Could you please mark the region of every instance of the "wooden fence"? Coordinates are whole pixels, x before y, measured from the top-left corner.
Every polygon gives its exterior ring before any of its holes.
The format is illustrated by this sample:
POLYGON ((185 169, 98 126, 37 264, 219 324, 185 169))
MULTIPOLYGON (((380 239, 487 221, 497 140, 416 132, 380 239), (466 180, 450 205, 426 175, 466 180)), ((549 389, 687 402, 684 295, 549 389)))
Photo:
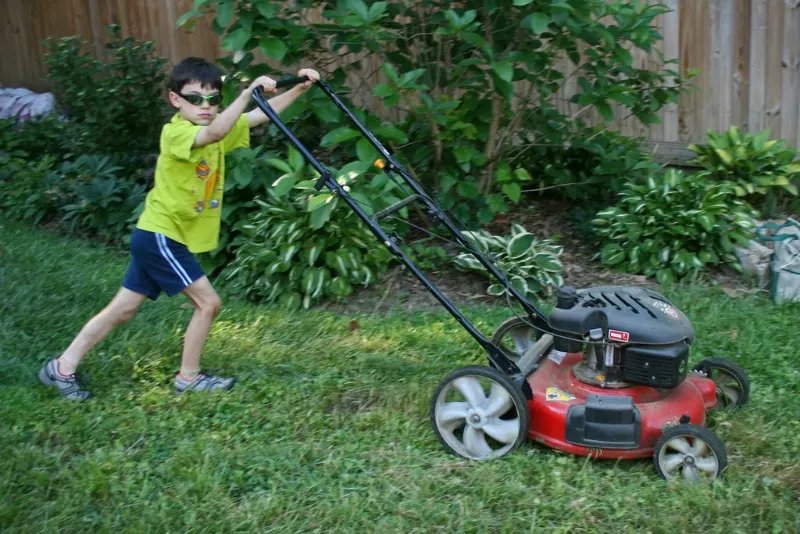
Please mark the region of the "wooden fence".
MULTIPOLYGON (((647 129, 632 119, 625 119, 619 110, 613 127, 626 135, 643 136, 662 149, 681 151, 690 142, 702 142, 707 129, 722 130, 734 124, 754 132, 769 127, 773 136, 783 138, 795 146, 800 146, 800 0, 660 0, 672 8, 672 12, 659 17, 657 22, 664 38, 659 49, 668 58, 680 58, 680 70, 699 69, 700 75, 693 80, 698 89, 661 112, 662 123, 647 129)), ((0 85, 45 89, 42 41, 48 37, 79 35, 93 41, 104 40, 106 26, 113 23, 121 25, 124 35, 157 42, 157 52, 173 62, 189 54, 212 58, 222 55, 218 37, 212 32, 208 21, 198 24, 191 33, 175 29, 176 19, 191 7, 192 0, 3 0, 0 4, 0 14, 4 24, 0 33, 0 85)), ((561 108, 574 113, 578 109, 566 102, 578 87, 566 85, 559 97, 561 108)), ((656 53, 637 52, 633 57, 639 66, 655 65, 656 53)), ((600 121, 595 113, 592 120, 600 121)), ((568 71, 571 64, 562 66, 568 71)))

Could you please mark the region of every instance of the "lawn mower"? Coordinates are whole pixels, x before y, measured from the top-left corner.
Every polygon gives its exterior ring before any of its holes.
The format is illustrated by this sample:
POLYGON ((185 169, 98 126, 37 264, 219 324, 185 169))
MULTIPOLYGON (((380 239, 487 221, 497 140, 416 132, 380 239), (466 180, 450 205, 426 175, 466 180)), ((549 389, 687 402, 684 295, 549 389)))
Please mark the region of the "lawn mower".
MULTIPOLYGON (((370 216, 279 118, 257 87, 252 96, 259 107, 319 174, 315 189, 326 187, 352 209, 382 244, 405 265, 485 351, 489 366, 463 366, 444 377, 433 394, 429 416, 434 432, 446 450, 465 458, 479 460, 498 458, 516 449, 527 438, 566 453, 602 459, 652 458, 659 476, 694 481, 719 478, 727 467, 726 449, 720 439, 705 427, 708 410, 739 407, 749 400, 749 379, 737 364, 720 358, 705 359, 689 370, 689 348, 696 338, 688 318, 665 297, 647 288, 612 286, 577 289, 565 286, 556 289, 556 304, 549 316, 528 301, 496 266, 492 258, 464 236, 455 216, 448 214, 395 159, 390 151, 358 120, 326 82, 318 80, 317 84, 381 155, 375 164, 394 180, 401 179, 409 196, 370 216), (491 338, 484 337, 436 287, 401 249, 398 238, 381 229, 380 221, 413 203, 418 203, 433 222, 445 227, 460 245, 470 252, 503 287, 521 310, 501 324, 491 338)), ((288 87, 306 80, 301 77, 278 81, 278 87, 288 87)))

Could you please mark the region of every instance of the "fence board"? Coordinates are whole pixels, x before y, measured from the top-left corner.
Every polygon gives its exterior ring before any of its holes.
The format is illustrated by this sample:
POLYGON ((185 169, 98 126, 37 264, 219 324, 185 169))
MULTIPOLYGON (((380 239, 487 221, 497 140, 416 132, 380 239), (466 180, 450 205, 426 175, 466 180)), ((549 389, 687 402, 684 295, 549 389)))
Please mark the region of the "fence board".
POLYGON ((768 0, 752 0, 751 11, 750 55, 749 66, 749 95, 748 116, 748 128, 754 131, 759 131, 764 129, 766 125, 766 107, 765 103, 766 93, 766 65, 767 57, 766 46, 767 42, 768 0))
MULTIPOLYGON (((615 119, 607 125, 626 135, 646 137, 651 143, 702 142, 708 128, 720 130, 734 124, 753 131, 769 128, 774 138, 780 136, 796 147, 800 142, 800 0, 646 0, 653 3, 665 3, 675 11, 658 17, 656 24, 665 39, 649 54, 635 49, 633 54, 636 65, 653 68, 662 52, 665 59, 677 57, 682 74, 691 68, 701 70, 693 81, 700 89, 683 96, 679 104, 665 107, 661 112, 662 123, 647 129, 620 109, 615 109, 615 119)), ((190 31, 175 29, 177 18, 192 7, 193 0, 5 0, 0 3, 0 49, 5 51, 0 67, 0 83, 7 86, 24 86, 36 90, 48 90, 44 75, 44 38, 78 35, 98 44, 92 49, 99 57, 104 54, 102 46, 107 40, 106 25, 120 24, 123 35, 156 41, 156 52, 172 64, 189 55, 213 58, 221 56, 220 39, 212 30, 210 19, 202 20, 190 31)), ((382 110, 378 99, 371 97, 368 85, 377 83, 381 75, 377 72, 364 84, 354 78, 355 101, 389 116, 396 116, 396 110, 382 110)), ((555 97, 558 110, 575 115, 580 108, 567 101, 580 88, 572 76, 555 97)), ((559 64, 566 77, 575 69, 565 57, 559 64)), ((580 115, 591 122, 602 123, 597 113, 591 110, 580 115)), ((377 60, 365 57, 362 62, 365 68, 375 69, 377 60)), ((318 19, 315 9, 309 16, 318 19)))
POLYGON ((800 0, 786 0, 784 16, 784 39, 782 67, 783 67, 782 86, 781 123, 780 136, 792 143, 796 143, 797 139, 798 115, 797 110, 800 104, 800 0))

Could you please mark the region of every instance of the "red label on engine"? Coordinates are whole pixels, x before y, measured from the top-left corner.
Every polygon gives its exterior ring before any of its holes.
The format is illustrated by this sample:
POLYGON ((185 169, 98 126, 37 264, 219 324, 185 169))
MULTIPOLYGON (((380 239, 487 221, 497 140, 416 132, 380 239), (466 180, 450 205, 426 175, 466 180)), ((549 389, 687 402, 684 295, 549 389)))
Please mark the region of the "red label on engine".
POLYGON ((628 342, 630 337, 630 333, 626 332, 614 330, 608 330, 608 337, 610 340, 624 342, 628 342))

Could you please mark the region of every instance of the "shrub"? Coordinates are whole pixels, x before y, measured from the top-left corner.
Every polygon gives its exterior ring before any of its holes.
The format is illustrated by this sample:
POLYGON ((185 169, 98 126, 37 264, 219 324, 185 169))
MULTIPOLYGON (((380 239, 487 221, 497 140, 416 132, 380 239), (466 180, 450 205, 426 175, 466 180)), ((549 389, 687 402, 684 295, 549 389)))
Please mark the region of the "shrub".
POLYGON ((229 287, 253 300, 279 302, 289 308, 307 308, 325 298, 341 299, 352 293, 354 284, 367 286, 376 281, 379 274, 383 272, 390 258, 390 253, 384 247, 376 245, 374 236, 357 218, 352 211, 343 208, 331 213, 333 217, 323 225, 314 223, 315 210, 308 212, 308 201, 301 197, 280 198, 270 191, 266 201, 257 200, 260 210, 250 223, 242 227, 243 235, 237 239, 241 244, 231 265, 223 273, 229 287))
MULTIPOLYGON (((580 107, 596 109, 605 120, 613 119, 612 103, 646 124, 656 123, 658 110, 667 103, 675 103, 686 82, 666 61, 657 71, 634 65, 631 48, 649 52, 660 37, 654 26, 655 18, 667 9, 662 5, 588 0, 548 0, 485 2, 476 0, 456 3, 427 0, 420 2, 371 2, 349 0, 325 5, 319 22, 309 22, 305 12, 318 6, 317 2, 231 2, 227 0, 197 0, 178 23, 192 24, 201 17, 212 16, 225 50, 245 52, 243 62, 249 65, 254 49, 287 66, 301 61, 330 66, 332 54, 337 62, 327 77, 335 85, 347 80, 354 90, 365 89, 368 73, 364 72, 363 54, 377 54, 384 81, 371 88, 374 95, 406 117, 400 130, 408 133, 407 149, 396 151, 426 186, 453 199, 445 201, 463 219, 482 222, 520 200, 513 180, 503 181, 509 176, 525 181, 510 153, 524 143, 561 146, 585 126, 581 113, 574 116, 559 109, 552 100, 568 81, 558 63, 567 56, 576 68, 574 76, 582 90, 571 100, 580 107), (363 80, 361 88, 353 82, 363 80)), ((355 139, 342 139, 341 145, 355 144, 355 139)))
MULTIPOLYGON (((732 182, 739 196, 745 197, 769 216, 779 216, 780 197, 788 194, 797 197, 800 180, 800 162, 794 161, 798 151, 786 146, 783 140, 769 140, 769 129, 756 134, 740 133, 736 127, 731 127, 726 133, 707 132, 707 146, 692 145, 688 147, 697 154, 693 162, 699 164, 710 173, 713 178, 720 181, 725 180, 732 182)), ((783 204, 788 204, 785 197, 783 204)))
POLYGON ((661 284, 700 271, 710 265, 727 264, 736 270, 740 269, 734 254, 734 244, 747 242, 752 236, 754 211, 747 202, 737 197, 735 187, 731 183, 710 181, 708 173, 685 174, 681 171, 671 169, 661 174, 649 177, 646 184, 628 184, 620 194, 618 205, 599 212, 593 222, 599 234, 608 241, 600 255, 603 263, 621 268, 628 272, 655 276, 661 284))
POLYGON ((69 198, 69 194, 64 187, 61 175, 57 172, 56 159, 50 155, 37 160, 26 160, 6 154, 0 156, 0 181, 5 192, 2 205, 4 212, 11 217, 29 221, 37 224, 42 221, 47 221, 56 215, 69 198))
POLYGON ((167 115, 168 107, 162 95, 162 91, 166 75, 164 71, 166 59, 154 56, 155 42, 144 42, 129 38, 121 39, 119 26, 110 26, 110 41, 105 47, 108 61, 96 60, 86 48, 87 43, 76 36, 47 41, 48 53, 45 60, 48 68, 47 78, 51 81, 61 110, 69 117, 69 121, 84 128, 88 138, 80 153, 148 153, 157 151, 160 132, 167 115))
POLYGON ((67 162, 62 165, 62 170, 72 202, 61 207, 60 211, 64 214, 62 220, 69 221, 71 231, 80 230, 88 234, 100 236, 109 241, 113 241, 123 238, 127 232, 145 198, 146 188, 143 184, 138 184, 120 176, 121 167, 115 166, 108 157, 81 156, 74 162, 67 162))
POLYGON ((707 132, 707 146, 689 145, 690 149, 697 154, 693 162, 701 165, 716 180, 733 182, 737 195, 742 196, 767 193, 770 188, 781 188, 794 195, 798 194, 797 184, 791 183, 793 179, 800 177, 800 162, 794 162, 798 150, 786 146, 783 140, 769 140, 769 129, 756 134, 748 133, 741 134, 736 127, 731 127, 726 133, 707 132))
MULTIPOLYGON (((549 294, 562 283, 560 258, 563 248, 556 245, 549 239, 538 240, 518 224, 512 224, 510 236, 496 236, 482 230, 463 233, 476 249, 495 261, 497 266, 507 277, 510 283, 524 296, 533 296, 539 293, 549 294)), ((454 264, 460 269, 477 271, 489 276, 488 272, 472 253, 464 252, 454 258, 454 264)), ((498 283, 494 283, 486 290, 490 295, 499 296, 507 293, 505 287, 498 283)))
MULTIPOLYGON (((231 289, 245 294, 253 300, 278 301, 287 306, 307 308, 325 298, 342 299, 352 292, 354 284, 370 285, 385 269, 392 256, 348 207, 339 206, 339 198, 327 192, 315 192, 312 187, 318 175, 294 148, 290 146, 286 160, 253 149, 237 150, 225 182, 259 193, 262 198, 222 210, 228 234, 227 253, 234 258, 221 274, 231 289), (257 180, 254 169, 263 171, 270 168, 272 172, 260 172, 257 180)), ((337 180, 369 215, 397 200, 396 186, 382 171, 374 175, 370 164, 354 162, 341 168, 335 175, 337 180)))

